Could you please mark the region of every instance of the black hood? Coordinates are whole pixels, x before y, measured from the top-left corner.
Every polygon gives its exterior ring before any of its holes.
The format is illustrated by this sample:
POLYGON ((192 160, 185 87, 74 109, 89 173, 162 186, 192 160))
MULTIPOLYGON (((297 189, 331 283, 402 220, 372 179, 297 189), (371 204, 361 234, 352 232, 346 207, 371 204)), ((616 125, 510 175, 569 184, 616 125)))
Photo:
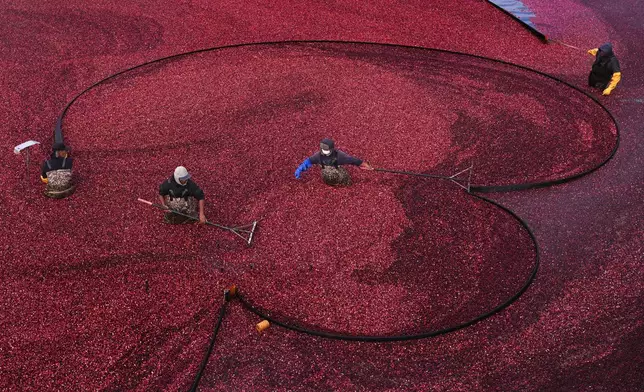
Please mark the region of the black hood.
POLYGON ((599 47, 598 56, 599 57, 612 57, 614 56, 613 51, 612 44, 610 43, 605 43, 599 47))
POLYGON ((69 151, 63 142, 55 142, 52 147, 53 152, 58 151, 69 151))
POLYGON ((327 147, 331 150, 334 150, 334 144, 333 140, 332 140, 328 138, 324 138, 326 139, 322 139, 320 143, 321 147, 323 145, 329 146, 327 147))

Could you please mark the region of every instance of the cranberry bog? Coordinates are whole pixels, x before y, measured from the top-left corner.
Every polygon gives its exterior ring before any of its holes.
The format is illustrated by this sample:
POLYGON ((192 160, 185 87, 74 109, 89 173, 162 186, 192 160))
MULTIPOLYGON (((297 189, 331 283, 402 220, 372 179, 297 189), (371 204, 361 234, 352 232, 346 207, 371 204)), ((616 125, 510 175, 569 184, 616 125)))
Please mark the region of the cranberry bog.
MULTIPOLYGON (((170 28, 173 18, 160 10, 152 20, 123 19, 124 26, 88 11, 84 16, 127 37, 165 35, 169 42, 150 42, 154 56, 126 39, 110 49, 104 72, 70 76, 63 63, 50 72, 76 89, 64 102, 42 108, 72 149, 79 190, 64 201, 43 200, 32 181, 21 182, 22 162, 6 161, 15 182, 3 199, 25 219, 9 218, 1 230, 14 241, 3 246, 3 355, 1 388, 14 389, 187 390, 198 381, 200 390, 407 390, 546 389, 589 382, 601 387, 609 384, 594 373, 610 366, 607 376, 624 390, 641 382, 634 348, 642 330, 635 304, 641 299, 641 231, 633 230, 633 180, 601 175, 612 165, 632 166, 633 143, 618 149, 623 133, 611 111, 626 123, 627 139, 632 142, 634 100, 615 105, 580 87, 585 70, 556 72, 561 67, 577 67, 581 62, 566 48, 543 44, 492 7, 467 3, 441 6, 442 16, 426 14, 433 27, 412 20, 417 29, 438 34, 431 39, 391 39, 384 32, 325 34, 325 27, 305 27, 294 7, 291 11, 302 27, 293 34, 272 35, 262 27, 231 34, 219 20, 207 32, 226 31, 219 45, 182 46, 180 30, 170 28), (137 198, 155 200, 158 186, 179 165, 185 165, 206 194, 206 216, 213 222, 232 226, 260 220, 251 247, 227 231, 193 225, 164 226, 160 212, 137 202, 137 198), (325 136, 333 138, 337 147, 380 168, 410 173, 406 175, 351 169, 352 187, 325 187, 315 166, 296 181, 292 173, 325 136), (453 182, 421 175, 450 175, 472 166, 466 174, 471 194, 453 182), (467 22, 484 17, 495 30, 482 33, 467 22), (223 301, 223 290, 235 284, 241 300, 223 301), (254 325, 267 317, 272 326, 259 335, 254 325), (607 191, 628 195, 616 205, 607 191), (458 28, 468 40, 449 36, 449 30, 458 28), (604 200, 603 207, 588 208, 587 200, 604 200), (483 197, 482 193, 537 188, 483 197), (508 33, 523 44, 512 49, 508 33), (617 213, 619 223, 602 225, 617 213), (326 40, 300 40, 304 34, 326 40)), ((42 37, 54 36, 67 19, 36 26, 22 12, 6 12, 17 27, 4 35, 12 38, 25 22, 42 37)), ((24 57, 25 48, 10 40, 24 69, 45 71, 55 52, 24 57)), ((324 10, 329 20, 350 22, 360 17, 345 9, 324 10)), ((76 57, 100 62, 101 53, 87 49, 76 57)), ((15 102, 32 103, 27 92, 38 86, 24 86, 15 102)), ((396 32, 394 19, 383 18, 378 27, 396 32)), ((628 83, 615 91, 626 100, 633 99, 628 83)), ((601 38, 604 25, 591 23, 593 35, 601 38)), ((44 122, 30 110, 23 121, 44 122)), ((211 11, 195 11, 195 25, 211 11)), ((240 18, 251 23, 259 17, 250 13, 240 18)), ((266 29, 283 24, 276 15, 266 29)), ((77 48, 73 41, 55 48, 77 48)), ((131 14, 126 5, 114 13, 131 14)), ((46 147, 33 152, 40 160, 46 147)), ((21 80, 12 69, 13 84, 21 80)))

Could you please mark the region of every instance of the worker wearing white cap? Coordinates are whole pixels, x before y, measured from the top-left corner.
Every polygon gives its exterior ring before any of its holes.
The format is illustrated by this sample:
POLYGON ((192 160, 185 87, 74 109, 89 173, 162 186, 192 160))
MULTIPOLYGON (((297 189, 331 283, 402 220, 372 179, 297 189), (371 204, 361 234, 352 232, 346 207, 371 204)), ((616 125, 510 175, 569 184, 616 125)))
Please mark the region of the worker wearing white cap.
MULTIPOLYGON (((199 210, 198 221, 202 224, 206 223, 206 219, 204 211, 205 199, 203 190, 192 180, 190 175, 185 167, 179 166, 169 178, 160 185, 159 192, 160 203, 168 208, 188 215, 193 216, 197 219, 196 215, 197 205, 199 210)), ((165 214, 164 220, 168 223, 177 224, 191 222, 186 217, 169 212, 165 214)))

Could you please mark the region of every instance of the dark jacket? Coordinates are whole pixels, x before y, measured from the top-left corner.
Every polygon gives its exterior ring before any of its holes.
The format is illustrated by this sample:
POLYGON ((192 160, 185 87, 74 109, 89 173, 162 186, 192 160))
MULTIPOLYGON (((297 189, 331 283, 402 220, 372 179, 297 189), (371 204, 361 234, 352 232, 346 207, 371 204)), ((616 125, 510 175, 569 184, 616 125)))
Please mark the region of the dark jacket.
POLYGON ((194 197, 198 200, 204 200, 205 196, 203 191, 192 179, 188 179, 186 185, 180 185, 175 181, 174 176, 170 176, 167 180, 162 183, 159 188, 159 194, 162 196, 168 196, 173 199, 182 198, 194 197))
POLYGON ((41 169, 41 178, 47 178, 47 172, 58 170, 67 169, 71 170, 73 165, 73 159, 70 157, 60 158, 62 157, 57 157, 52 153, 52 157, 44 162, 43 163, 41 169))
POLYGON ((596 58, 589 76, 589 86, 603 89, 607 87, 614 73, 621 72, 619 62, 613 52, 612 45, 609 43, 605 43, 599 47, 596 58))
POLYGON ((360 166, 363 162, 362 160, 349 155, 340 150, 333 149, 329 156, 324 155, 318 152, 308 158, 311 164, 318 164, 322 166, 331 166, 336 167, 344 165, 353 165, 360 166))

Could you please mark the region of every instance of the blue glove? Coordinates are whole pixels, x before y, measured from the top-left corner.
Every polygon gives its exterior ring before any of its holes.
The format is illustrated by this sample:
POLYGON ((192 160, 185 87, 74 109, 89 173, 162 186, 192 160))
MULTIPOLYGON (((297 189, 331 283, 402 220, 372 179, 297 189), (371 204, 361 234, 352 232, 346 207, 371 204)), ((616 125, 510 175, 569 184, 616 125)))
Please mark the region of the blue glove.
POLYGON ((312 165, 309 158, 308 158, 296 169, 295 174, 296 179, 300 179, 301 173, 302 173, 310 168, 312 165))

